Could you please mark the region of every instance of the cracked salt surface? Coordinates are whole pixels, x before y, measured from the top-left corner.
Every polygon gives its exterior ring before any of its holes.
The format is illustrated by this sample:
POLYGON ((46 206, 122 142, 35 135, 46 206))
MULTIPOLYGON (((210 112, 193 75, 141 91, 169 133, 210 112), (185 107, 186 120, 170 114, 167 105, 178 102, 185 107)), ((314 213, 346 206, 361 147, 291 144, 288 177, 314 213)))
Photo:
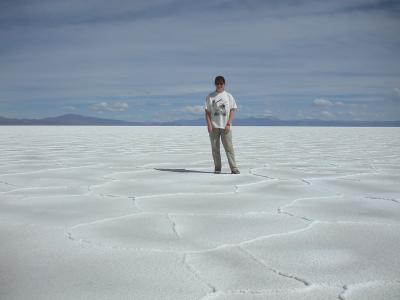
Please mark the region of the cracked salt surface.
POLYGON ((400 299, 400 260, 398 254, 400 247, 400 169, 398 128, 251 127, 251 135, 246 127, 235 128, 234 137, 241 175, 230 175, 223 154, 224 174, 214 175, 208 137, 203 127, 46 127, 0 126, 1 165, 0 180, 0 298, 9 299, 237 299, 340 299, 400 299))

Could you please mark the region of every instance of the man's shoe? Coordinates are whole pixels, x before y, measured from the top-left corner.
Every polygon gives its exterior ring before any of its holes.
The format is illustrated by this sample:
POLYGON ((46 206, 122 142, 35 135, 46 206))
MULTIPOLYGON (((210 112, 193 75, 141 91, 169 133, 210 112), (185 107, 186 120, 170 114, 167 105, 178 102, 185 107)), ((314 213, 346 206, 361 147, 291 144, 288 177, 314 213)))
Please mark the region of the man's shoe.
POLYGON ((221 172, 221 170, 215 170, 214 173, 216 174, 220 174, 221 172))
POLYGON ((230 172, 233 174, 240 174, 240 173, 239 169, 235 169, 230 172))

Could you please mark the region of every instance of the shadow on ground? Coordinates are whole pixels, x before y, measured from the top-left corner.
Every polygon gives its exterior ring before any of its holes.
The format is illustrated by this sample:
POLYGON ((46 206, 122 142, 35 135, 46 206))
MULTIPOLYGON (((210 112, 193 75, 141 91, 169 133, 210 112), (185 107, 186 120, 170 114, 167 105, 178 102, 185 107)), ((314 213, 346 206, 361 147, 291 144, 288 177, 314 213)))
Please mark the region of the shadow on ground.
MULTIPOLYGON (((176 172, 181 173, 203 173, 214 174, 214 172, 206 171, 193 170, 181 168, 173 169, 175 168, 154 168, 155 170, 162 171, 176 172)), ((230 173, 225 173, 221 172, 221 174, 228 174, 230 173)))

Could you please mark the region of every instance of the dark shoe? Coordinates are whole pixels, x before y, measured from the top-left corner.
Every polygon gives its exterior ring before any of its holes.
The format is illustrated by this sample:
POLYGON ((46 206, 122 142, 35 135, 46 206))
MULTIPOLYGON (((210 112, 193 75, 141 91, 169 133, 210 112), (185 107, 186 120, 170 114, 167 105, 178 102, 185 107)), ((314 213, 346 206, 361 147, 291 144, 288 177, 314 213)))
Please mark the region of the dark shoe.
POLYGON ((216 174, 220 174, 221 172, 221 170, 215 170, 214 173, 216 174))
POLYGON ((235 169, 230 172, 233 174, 240 174, 240 173, 239 169, 235 169))

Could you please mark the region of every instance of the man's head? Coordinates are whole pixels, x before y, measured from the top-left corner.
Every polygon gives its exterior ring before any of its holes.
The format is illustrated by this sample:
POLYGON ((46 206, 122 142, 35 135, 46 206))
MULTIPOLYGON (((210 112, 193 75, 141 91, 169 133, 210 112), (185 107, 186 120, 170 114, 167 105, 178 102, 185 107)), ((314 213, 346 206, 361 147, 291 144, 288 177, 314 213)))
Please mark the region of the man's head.
POLYGON ((225 81, 224 77, 222 76, 217 76, 214 81, 215 83, 216 90, 217 92, 221 92, 224 91, 225 81))

